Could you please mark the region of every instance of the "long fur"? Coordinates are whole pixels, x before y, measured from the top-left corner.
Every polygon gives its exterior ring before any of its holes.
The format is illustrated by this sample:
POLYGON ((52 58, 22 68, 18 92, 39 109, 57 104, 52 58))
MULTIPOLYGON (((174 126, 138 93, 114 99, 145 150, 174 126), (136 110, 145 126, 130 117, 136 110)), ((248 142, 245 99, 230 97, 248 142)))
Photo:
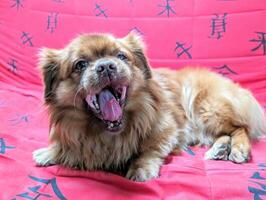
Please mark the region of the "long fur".
POLYGON ((46 103, 50 111, 50 147, 34 151, 34 158, 39 165, 59 164, 68 167, 86 170, 97 170, 101 169, 120 173, 133 180, 140 181, 145 181, 158 176, 160 167, 163 163, 165 157, 175 149, 180 149, 188 145, 214 145, 204 156, 208 159, 217 159, 230 160, 237 163, 247 162, 250 156, 250 139, 256 139, 265 132, 265 119, 264 112, 250 92, 242 88, 228 79, 202 68, 188 68, 178 71, 173 71, 165 69, 150 69, 143 50, 144 45, 141 38, 131 34, 125 38, 119 39, 109 35, 95 35, 83 35, 74 40, 65 48, 61 50, 51 50, 45 49, 41 54, 41 65, 44 78, 46 103), (84 107, 84 93, 91 90, 97 78, 92 67, 82 76, 74 73, 72 67, 74 60, 84 56, 95 62, 101 58, 113 56, 114 48, 126 51, 130 61, 126 63, 119 63, 113 58, 119 65, 125 81, 129 82, 129 89, 126 104, 123 111, 125 125, 122 131, 116 135, 110 135, 101 124, 102 122, 84 107))

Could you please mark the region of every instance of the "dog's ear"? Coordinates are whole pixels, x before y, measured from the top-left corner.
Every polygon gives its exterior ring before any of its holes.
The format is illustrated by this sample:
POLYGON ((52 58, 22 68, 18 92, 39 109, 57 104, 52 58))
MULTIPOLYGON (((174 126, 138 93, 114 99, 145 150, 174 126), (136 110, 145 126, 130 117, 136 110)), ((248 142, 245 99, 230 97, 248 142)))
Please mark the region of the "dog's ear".
POLYGON ((42 73, 45 90, 44 91, 44 96, 46 104, 52 103, 54 101, 55 89, 58 83, 59 60, 59 50, 44 48, 40 50, 39 57, 39 65, 41 69, 42 73))
POLYGON ((143 72, 146 79, 150 79, 152 77, 150 68, 148 62, 144 53, 145 47, 144 43, 141 36, 131 32, 125 37, 122 40, 124 43, 135 56, 136 60, 136 64, 143 72))

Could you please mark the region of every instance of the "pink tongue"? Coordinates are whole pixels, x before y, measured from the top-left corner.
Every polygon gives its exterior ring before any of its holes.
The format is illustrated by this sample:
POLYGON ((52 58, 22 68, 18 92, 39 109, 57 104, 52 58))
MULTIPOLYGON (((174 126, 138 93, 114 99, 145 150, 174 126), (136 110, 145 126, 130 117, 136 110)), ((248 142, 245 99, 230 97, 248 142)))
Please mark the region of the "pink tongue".
POLYGON ((108 89, 104 89, 104 90, 100 92, 98 101, 99 103, 100 109, 104 120, 113 121, 119 120, 121 118, 122 114, 122 110, 119 104, 119 103, 113 95, 108 89))

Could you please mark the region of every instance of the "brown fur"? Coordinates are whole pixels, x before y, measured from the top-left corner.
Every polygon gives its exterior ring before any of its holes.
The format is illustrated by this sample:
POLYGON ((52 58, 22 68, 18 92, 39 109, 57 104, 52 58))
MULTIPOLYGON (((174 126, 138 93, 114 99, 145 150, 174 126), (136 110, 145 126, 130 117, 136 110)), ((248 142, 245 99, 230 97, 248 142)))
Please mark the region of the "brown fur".
POLYGON ((250 92, 241 88, 227 79, 204 69, 195 69, 189 68, 178 71, 172 71, 165 69, 151 70, 143 52, 144 45, 138 36, 131 34, 124 38, 118 39, 108 35, 83 35, 74 40, 65 48, 61 50, 44 49, 40 55, 41 65, 43 73, 45 86, 45 99, 51 115, 50 146, 34 152, 34 158, 39 165, 59 164, 68 167, 86 170, 96 170, 101 169, 121 172, 125 167, 127 178, 139 181, 144 181, 158 176, 160 167, 163 163, 165 157, 173 151, 177 152, 186 145, 196 144, 213 145, 206 155, 206 159, 217 159, 230 160, 237 163, 247 162, 250 155, 250 139, 259 137, 264 132, 264 115, 259 105, 250 92), (127 100, 124 110, 124 128, 116 135, 110 135, 93 114, 84 108, 84 95, 93 88, 95 91, 100 89, 96 83, 97 79, 93 66, 96 61, 105 57, 115 60, 121 68, 121 82, 129 84, 127 100), (91 63, 87 78, 80 74, 73 72, 73 64, 79 58, 88 59, 91 63), (127 54, 128 59, 127 63, 118 62, 114 57, 116 53, 121 50, 127 54), (88 83, 86 88, 79 87, 82 80, 88 83))

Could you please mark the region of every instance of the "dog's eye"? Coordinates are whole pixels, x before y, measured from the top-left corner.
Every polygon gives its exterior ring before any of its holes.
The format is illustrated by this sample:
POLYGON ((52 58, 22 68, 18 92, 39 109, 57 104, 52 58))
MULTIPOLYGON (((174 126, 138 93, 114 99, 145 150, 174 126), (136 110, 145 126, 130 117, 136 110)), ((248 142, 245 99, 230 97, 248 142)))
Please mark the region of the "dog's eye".
POLYGON ((127 56, 123 53, 121 52, 117 54, 117 58, 119 58, 121 60, 127 60, 127 56))
POLYGON ((80 60, 76 62, 74 68, 75 66, 75 71, 82 71, 86 69, 88 65, 88 61, 84 60, 80 60))

